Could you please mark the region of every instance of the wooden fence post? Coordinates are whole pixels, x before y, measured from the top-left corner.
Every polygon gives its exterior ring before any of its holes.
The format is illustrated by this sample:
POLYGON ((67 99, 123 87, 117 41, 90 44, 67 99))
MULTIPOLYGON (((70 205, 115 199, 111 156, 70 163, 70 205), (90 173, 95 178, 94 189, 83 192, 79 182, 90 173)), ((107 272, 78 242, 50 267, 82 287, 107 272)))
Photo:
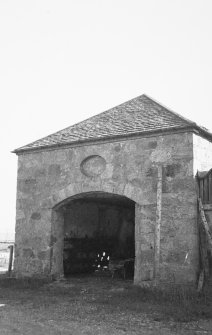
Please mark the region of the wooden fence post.
POLYGON ((15 246, 11 245, 8 247, 10 250, 9 260, 8 271, 8 275, 12 274, 11 273, 12 268, 13 256, 13 251, 14 247, 15 246))
POLYGON ((209 248, 211 252, 211 256, 212 254, 212 234, 211 234, 209 226, 207 220, 205 216, 205 214, 201 198, 198 198, 199 208, 199 210, 201 222, 206 234, 209 248))

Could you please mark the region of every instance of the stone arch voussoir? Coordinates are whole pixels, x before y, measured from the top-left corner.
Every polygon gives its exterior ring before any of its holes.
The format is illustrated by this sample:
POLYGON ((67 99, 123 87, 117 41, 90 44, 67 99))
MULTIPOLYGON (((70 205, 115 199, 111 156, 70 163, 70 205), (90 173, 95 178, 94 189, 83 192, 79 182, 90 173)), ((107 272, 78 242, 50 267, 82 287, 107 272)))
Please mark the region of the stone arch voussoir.
POLYGON ((53 208, 67 199, 79 194, 83 193, 94 192, 102 192, 120 195, 120 196, 124 196, 132 200, 137 203, 140 203, 139 199, 140 195, 140 191, 139 193, 134 186, 128 183, 120 183, 117 185, 112 184, 108 183, 94 184, 88 185, 84 185, 80 183, 72 183, 61 189, 57 192, 54 193, 51 198, 52 205, 52 209, 53 208))

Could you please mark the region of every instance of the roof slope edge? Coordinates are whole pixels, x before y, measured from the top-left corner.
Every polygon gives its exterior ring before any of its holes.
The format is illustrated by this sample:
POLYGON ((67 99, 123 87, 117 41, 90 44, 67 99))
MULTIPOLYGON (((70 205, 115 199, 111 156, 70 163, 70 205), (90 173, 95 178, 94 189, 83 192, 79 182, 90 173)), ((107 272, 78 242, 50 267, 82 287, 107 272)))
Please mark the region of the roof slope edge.
POLYGON ((23 152, 43 148, 47 148, 60 146, 68 144, 87 142, 123 136, 127 136, 135 134, 142 134, 150 132, 152 133, 162 131, 160 132, 173 129, 194 128, 212 140, 212 134, 206 129, 197 125, 196 123, 185 118, 169 109, 145 94, 137 97, 85 120, 54 133, 12 151, 17 154, 23 152))

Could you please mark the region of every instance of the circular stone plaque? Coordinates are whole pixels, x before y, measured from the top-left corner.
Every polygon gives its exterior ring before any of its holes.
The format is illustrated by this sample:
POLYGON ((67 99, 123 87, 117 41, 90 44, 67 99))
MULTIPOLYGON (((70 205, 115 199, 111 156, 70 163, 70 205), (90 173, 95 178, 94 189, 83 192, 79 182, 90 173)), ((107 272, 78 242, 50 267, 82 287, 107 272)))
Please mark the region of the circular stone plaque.
POLYGON ((104 171, 106 167, 106 162, 104 158, 98 155, 92 155, 83 160, 80 167, 83 174, 90 177, 95 177, 101 175, 104 171))

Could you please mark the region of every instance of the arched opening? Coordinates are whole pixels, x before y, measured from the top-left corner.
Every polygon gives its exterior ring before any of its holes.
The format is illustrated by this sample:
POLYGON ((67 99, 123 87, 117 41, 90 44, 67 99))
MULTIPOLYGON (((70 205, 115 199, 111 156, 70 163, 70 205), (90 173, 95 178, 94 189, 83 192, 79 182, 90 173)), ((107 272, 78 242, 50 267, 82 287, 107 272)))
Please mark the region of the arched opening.
MULTIPOLYGON (((63 272, 65 276, 70 276, 76 274, 86 274, 111 275, 114 277, 122 277, 128 279, 134 279, 135 239, 135 202, 124 196, 103 192, 89 192, 79 194, 65 200, 59 204, 54 209, 54 231, 60 230, 59 234, 54 232, 54 235, 60 236, 61 241, 58 246, 62 251, 63 272)), ((53 258, 55 259, 58 250, 53 258)))

